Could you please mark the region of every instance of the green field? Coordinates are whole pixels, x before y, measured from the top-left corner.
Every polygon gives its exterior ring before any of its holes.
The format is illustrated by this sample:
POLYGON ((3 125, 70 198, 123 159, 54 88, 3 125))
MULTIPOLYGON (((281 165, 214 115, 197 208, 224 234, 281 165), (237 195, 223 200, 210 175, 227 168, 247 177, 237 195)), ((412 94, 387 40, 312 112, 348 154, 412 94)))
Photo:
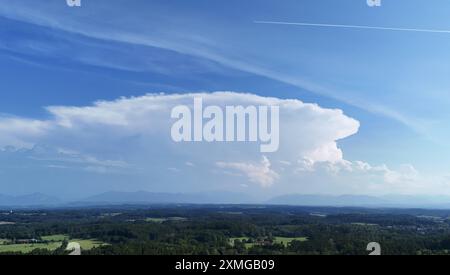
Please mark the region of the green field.
POLYGON ((377 224, 365 223, 357 222, 351 223, 353 225, 368 226, 378 226, 377 224))
POLYGON ((61 242, 49 242, 51 243, 27 244, 18 244, 6 245, 4 244, 0 245, 0 253, 7 252, 17 252, 28 253, 34 250, 35 249, 47 249, 52 251, 60 247, 61 246, 61 242))
MULTIPOLYGON (((309 240, 305 237, 274 237, 273 244, 282 244, 286 246, 287 245, 291 242, 295 240, 295 241, 299 241, 303 242, 309 240)), ((230 238, 229 241, 230 245, 234 246, 234 242, 235 240, 239 240, 242 242, 244 242, 244 246, 248 249, 253 247, 254 246, 258 245, 259 244, 255 242, 253 243, 249 243, 246 241, 250 238, 248 237, 237 237, 233 238, 230 238)))
POLYGON ((282 244, 286 245, 293 241, 297 241, 304 242, 308 240, 306 237, 296 237, 292 238, 286 237, 275 237, 274 243, 278 244, 282 244))
POLYGON ((17 252, 28 253, 36 249, 47 249, 53 251, 60 247, 62 245, 62 241, 67 240, 70 242, 78 242, 83 250, 89 250, 96 247, 108 244, 97 241, 97 240, 93 239, 69 239, 69 236, 60 234, 57 235, 53 235, 45 236, 41 237, 41 239, 49 243, 24 244, 6 244, 7 240, 0 240, 0 253, 5 252, 17 252))
POLYGON ((41 237, 42 240, 52 242, 62 242, 64 240, 68 240, 69 238, 69 236, 61 234, 57 234, 59 235, 53 235, 45 236, 41 237))
POLYGON ((108 244, 101 242, 97 240, 91 239, 86 240, 78 239, 72 239, 68 242, 75 242, 79 243, 83 251, 84 250, 89 250, 95 247, 103 246, 104 245, 108 245, 108 244))
POLYGON ((188 219, 181 217, 175 217, 159 218, 154 218, 150 217, 145 219, 146 222, 162 223, 168 221, 185 221, 188 219))
POLYGON ((229 241, 230 245, 234 246, 234 244, 235 240, 239 240, 244 243, 245 248, 248 249, 254 246, 256 244, 252 243, 247 243, 248 237, 238 237, 234 238, 230 238, 229 241))
POLYGON ((145 221, 148 222, 161 223, 167 221, 167 219, 165 218, 146 218, 145 221))

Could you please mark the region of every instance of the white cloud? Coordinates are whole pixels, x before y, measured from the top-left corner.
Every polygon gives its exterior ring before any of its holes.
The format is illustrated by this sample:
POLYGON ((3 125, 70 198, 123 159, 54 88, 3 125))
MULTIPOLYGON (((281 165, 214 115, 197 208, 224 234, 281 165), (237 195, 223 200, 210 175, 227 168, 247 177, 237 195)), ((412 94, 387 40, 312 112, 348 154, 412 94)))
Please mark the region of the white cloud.
POLYGON ((46 108, 52 116, 48 121, 31 120, 15 118, 14 120, 0 120, 0 128, 9 139, 0 141, 3 146, 28 142, 42 143, 49 140, 63 145, 67 143, 61 136, 66 135, 76 140, 86 140, 93 143, 97 146, 102 146, 102 142, 116 142, 126 137, 139 135, 148 138, 148 143, 152 144, 157 140, 163 140, 167 143, 171 143, 169 136, 171 123, 170 114, 171 108, 179 104, 192 105, 194 97, 201 96, 206 104, 222 106, 229 105, 279 105, 281 110, 280 140, 281 139, 280 151, 290 156, 286 161, 305 156, 317 161, 335 161, 342 158, 342 151, 336 146, 336 141, 356 133, 360 124, 357 121, 344 115, 341 110, 324 109, 314 104, 307 104, 297 100, 286 100, 270 97, 262 97, 257 95, 228 92, 217 92, 215 93, 180 94, 171 95, 153 94, 139 97, 123 98, 113 101, 100 101, 91 106, 82 107, 62 106, 52 106, 46 108))
POLYGON ((170 167, 169 166, 168 171, 176 173, 180 172, 180 169, 174 167, 170 167))
POLYGON ((28 119, 19 118, 15 117, 0 117, 0 144, 21 147, 27 147, 31 145, 35 139, 39 138, 43 135, 49 130, 50 126, 48 122, 44 121, 28 119))
POLYGON ((329 193, 350 194, 372 194, 376 195, 393 194, 439 194, 443 192, 442 188, 446 188, 450 187, 448 180, 437 176, 426 176, 421 174, 410 164, 399 165, 398 169, 393 169, 384 164, 374 166, 366 162, 342 160, 332 162, 328 161, 323 161, 315 162, 308 159, 305 159, 298 162, 295 174, 299 177, 303 178, 307 177, 310 180, 311 184, 318 183, 317 188, 311 192, 324 193, 324 190, 329 193))
MULTIPOLYGON (((0 147, 11 145, 30 144, 50 144, 59 150, 65 150, 66 154, 59 154, 57 159, 65 165, 69 162, 81 161, 90 167, 86 171, 95 171, 103 173, 112 169, 125 169, 132 166, 147 174, 158 175, 158 180, 169 181, 167 173, 170 167, 176 167, 183 163, 187 166, 197 166, 205 169, 189 169, 193 173, 198 173, 190 179, 188 175, 182 181, 191 182, 200 172, 204 175, 214 168, 216 162, 221 162, 223 167, 234 168, 247 175, 249 181, 258 183, 263 186, 273 185, 279 176, 271 166, 270 159, 278 163, 295 163, 300 159, 308 157, 316 161, 338 161, 342 159, 342 153, 335 141, 354 134, 358 131, 359 123, 336 109, 324 109, 315 104, 308 104, 294 99, 281 99, 234 92, 214 92, 216 93, 164 94, 150 94, 138 97, 122 98, 111 101, 99 101, 90 106, 79 107, 69 106, 51 106, 46 108, 50 115, 48 120, 32 120, 24 118, 4 119, 0 121, 0 128, 6 138, 0 139, 0 147), (280 109, 280 151, 268 155, 259 163, 261 156, 258 143, 174 143, 170 136, 170 128, 175 121, 170 117, 171 108, 180 104, 192 106, 194 97, 203 97, 204 105, 215 105, 223 107, 227 105, 257 106, 264 105, 278 105, 280 109)), ((213 179, 219 183, 232 182, 232 176, 213 179)))
POLYGON ((251 182, 256 183, 264 187, 269 187, 274 184, 274 182, 280 177, 277 173, 271 169, 271 164, 269 160, 266 156, 263 156, 261 162, 256 164, 254 163, 227 162, 217 162, 216 165, 221 168, 228 169, 236 170, 246 175, 251 182))
POLYGON ((122 183, 138 182, 143 189, 151 189, 158 184, 166 191, 184 191, 234 188, 243 184, 253 188, 264 187, 274 193, 362 193, 366 194, 435 191, 448 185, 446 181, 430 179, 421 175, 411 166, 405 165, 396 170, 383 165, 374 166, 362 161, 350 161, 345 159, 342 151, 336 142, 358 132, 359 122, 347 116, 339 109, 326 109, 314 104, 309 104, 293 99, 283 99, 231 92, 213 92, 215 93, 165 94, 152 94, 109 101, 99 101, 90 106, 79 107, 67 106, 52 106, 46 108, 50 115, 47 120, 33 120, 25 118, 0 118, 1 139, 0 146, 33 146, 37 144, 49 144, 57 151, 40 153, 34 148, 34 154, 26 156, 28 160, 45 161, 48 168, 62 166, 69 168, 77 167, 80 171, 102 175, 105 182, 119 180, 114 172, 132 171, 122 183), (169 132, 174 121, 170 116, 171 109, 180 104, 192 106, 194 97, 203 97, 204 106, 211 105, 223 106, 228 105, 280 105, 280 146, 279 151, 261 156, 258 143, 174 143, 169 132), (202 168, 180 170, 181 166, 202 168), (244 179, 236 184, 236 175, 244 179))

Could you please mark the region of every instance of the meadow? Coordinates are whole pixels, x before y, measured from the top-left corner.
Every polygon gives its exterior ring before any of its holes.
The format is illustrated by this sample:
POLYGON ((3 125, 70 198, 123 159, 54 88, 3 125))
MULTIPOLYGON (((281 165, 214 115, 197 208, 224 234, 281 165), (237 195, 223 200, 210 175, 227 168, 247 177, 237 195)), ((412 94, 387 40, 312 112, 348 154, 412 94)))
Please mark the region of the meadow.
POLYGON ((69 242, 78 242, 83 250, 89 250, 95 247, 98 247, 106 244, 97 240, 93 239, 70 239, 68 235, 58 234, 56 235, 42 236, 41 239, 46 242, 38 243, 14 244, 9 244, 10 241, 5 239, 0 240, 0 253, 9 252, 17 252, 28 253, 36 249, 45 249, 53 251, 59 248, 62 244, 65 239, 69 242))
MULTIPOLYGON (((278 244, 286 246, 292 242, 293 241, 297 241, 304 242, 308 240, 308 238, 306 237, 277 237, 279 236, 272 238, 272 244, 278 244)), ((248 240, 252 238, 248 237, 237 237, 235 238, 231 238, 229 239, 229 243, 234 246, 235 239, 236 240, 238 240, 244 243, 244 247, 248 249, 262 244, 257 241, 249 242, 248 240)))

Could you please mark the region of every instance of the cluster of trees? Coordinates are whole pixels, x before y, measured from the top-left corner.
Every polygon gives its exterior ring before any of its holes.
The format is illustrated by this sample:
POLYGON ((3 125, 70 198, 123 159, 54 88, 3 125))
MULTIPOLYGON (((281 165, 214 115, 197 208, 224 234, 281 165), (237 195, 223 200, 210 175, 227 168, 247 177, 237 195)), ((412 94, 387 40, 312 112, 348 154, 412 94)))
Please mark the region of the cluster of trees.
MULTIPOLYGON (((413 213, 388 213, 361 210, 357 211, 341 209, 337 214, 335 209, 330 209, 328 215, 310 215, 310 209, 287 207, 211 207, 185 206, 181 207, 153 208, 149 209, 142 208, 49 210, 37 215, 25 215, 25 212, 13 214, 0 218, 15 223, 0 227, 0 239, 12 239, 39 238, 46 235, 65 234, 78 239, 96 239, 110 245, 100 246, 82 253, 109 255, 125 254, 138 255, 175 255, 186 254, 209 255, 237 255, 324 254, 342 254, 346 255, 367 254, 366 247, 369 242, 377 242, 381 244, 383 254, 447 254, 450 249, 450 223, 443 212, 438 219, 423 218, 413 213), (249 245, 244 241, 236 240, 232 243, 230 239, 240 237, 251 239, 270 239, 276 236, 289 238, 306 237, 308 240, 293 240, 288 243, 271 242, 249 245), (171 217, 182 217, 185 219, 164 219, 171 217)), ((50 251, 39 249, 35 250, 30 254, 66 254, 64 242, 58 250, 50 251)))

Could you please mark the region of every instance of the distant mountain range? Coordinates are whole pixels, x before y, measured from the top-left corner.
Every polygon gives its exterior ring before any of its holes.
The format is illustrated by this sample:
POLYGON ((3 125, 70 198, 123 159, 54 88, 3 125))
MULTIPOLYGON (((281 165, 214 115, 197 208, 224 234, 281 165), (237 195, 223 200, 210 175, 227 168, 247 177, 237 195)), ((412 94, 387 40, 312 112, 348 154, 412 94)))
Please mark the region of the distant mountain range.
POLYGON ((181 193, 157 193, 144 191, 130 192, 123 192, 111 191, 75 201, 64 201, 58 198, 39 193, 20 196, 0 195, 0 207, 39 207, 90 206, 136 204, 259 204, 282 205, 316 206, 359 207, 390 207, 413 208, 435 208, 450 209, 450 197, 442 196, 415 196, 393 195, 377 197, 373 196, 355 195, 343 195, 339 196, 323 195, 307 195, 295 194, 278 196, 266 201, 262 201, 241 193, 225 192, 181 193))
POLYGON ((257 203, 258 201, 251 197, 241 193, 225 192, 215 192, 193 193, 156 193, 143 191, 131 192, 116 192, 112 191, 86 198, 74 203, 81 204, 147 204, 151 203, 155 204, 176 203, 214 204, 222 204, 229 203, 233 204, 246 203, 257 203))

